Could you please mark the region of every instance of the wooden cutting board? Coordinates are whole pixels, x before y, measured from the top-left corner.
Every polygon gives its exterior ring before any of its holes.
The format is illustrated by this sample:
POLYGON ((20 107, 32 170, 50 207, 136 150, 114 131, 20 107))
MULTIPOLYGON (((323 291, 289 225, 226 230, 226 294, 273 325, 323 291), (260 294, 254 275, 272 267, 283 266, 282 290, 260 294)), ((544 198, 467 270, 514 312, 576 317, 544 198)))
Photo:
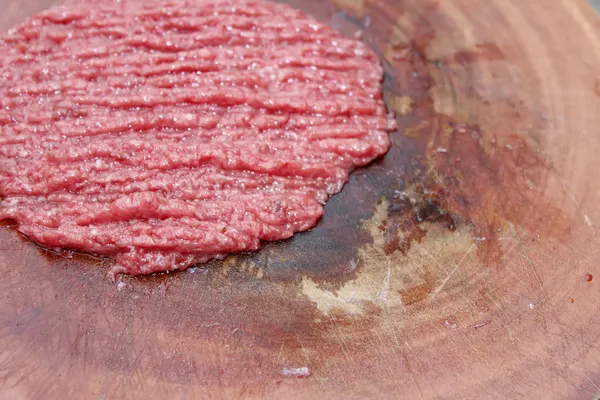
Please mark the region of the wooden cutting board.
MULTIPOLYGON (((83 256, 54 255, 38 249, 6 226, 0 230, 0 399, 58 399, 341 398, 464 398, 591 399, 600 396, 600 109, 600 27, 593 11, 584 0, 336 0, 332 2, 295 0, 291 3, 350 35, 358 35, 380 52, 386 71, 385 93, 389 105, 396 111, 401 128, 392 135, 394 146, 385 158, 355 173, 343 191, 328 203, 323 221, 314 229, 285 242, 269 244, 257 252, 203 265, 178 274, 124 279, 117 285, 104 278, 110 262, 83 256)), ((0 26, 4 30, 52 4, 53 0, 4 0, 0 26)))

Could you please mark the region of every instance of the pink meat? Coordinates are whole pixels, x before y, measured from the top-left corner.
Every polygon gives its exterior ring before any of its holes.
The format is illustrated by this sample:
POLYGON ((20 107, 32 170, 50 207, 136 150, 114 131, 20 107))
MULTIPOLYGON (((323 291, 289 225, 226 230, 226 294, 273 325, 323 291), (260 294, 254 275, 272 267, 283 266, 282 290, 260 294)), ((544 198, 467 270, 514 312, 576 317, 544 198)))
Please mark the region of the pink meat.
POLYGON ((394 127, 388 119, 381 93, 382 70, 375 54, 363 44, 345 37, 288 6, 260 0, 76 0, 37 15, 0 38, 0 218, 18 221, 18 230, 42 246, 58 249, 72 249, 115 258, 115 273, 143 274, 181 269, 232 253, 258 249, 262 240, 282 240, 316 225, 329 196, 341 190, 351 171, 385 153, 390 146, 388 131, 394 127))

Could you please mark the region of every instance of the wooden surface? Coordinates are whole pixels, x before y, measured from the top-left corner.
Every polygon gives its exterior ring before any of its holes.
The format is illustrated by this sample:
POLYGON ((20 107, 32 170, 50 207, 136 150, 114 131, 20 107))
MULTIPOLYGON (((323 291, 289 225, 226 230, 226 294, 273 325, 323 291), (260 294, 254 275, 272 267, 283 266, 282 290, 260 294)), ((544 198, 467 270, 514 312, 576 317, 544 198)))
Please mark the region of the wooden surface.
MULTIPOLYGON (((596 15, 584 0, 337 0, 333 3, 299 0, 292 3, 350 35, 365 26, 363 38, 379 51, 385 66, 387 103, 397 111, 401 129, 392 135, 394 146, 386 158, 356 173, 342 193, 332 199, 319 226, 286 242, 270 244, 259 252, 201 266, 180 274, 123 280, 119 287, 104 278, 109 263, 81 256, 68 257, 49 254, 24 241, 10 226, 0 231, 0 399, 46 399, 351 398, 466 399, 497 398, 591 399, 600 396, 600 167, 600 29, 596 15), (306 366, 311 376, 302 378, 286 376, 306 366)), ((0 28, 5 29, 52 4, 52 0, 4 0, 0 28)))

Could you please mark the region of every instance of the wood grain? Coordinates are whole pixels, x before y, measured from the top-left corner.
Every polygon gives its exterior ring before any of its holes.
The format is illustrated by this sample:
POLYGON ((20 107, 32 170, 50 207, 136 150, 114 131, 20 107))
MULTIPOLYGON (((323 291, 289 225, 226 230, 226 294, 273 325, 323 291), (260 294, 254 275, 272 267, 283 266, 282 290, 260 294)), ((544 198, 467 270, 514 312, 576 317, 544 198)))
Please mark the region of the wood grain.
MULTIPOLYGON (((260 251, 200 266, 184 273, 123 280, 117 287, 104 278, 110 261, 50 254, 31 245, 8 226, 0 232, 0 399, 259 398, 510 398, 587 399, 600 397, 600 237, 600 180, 595 176, 600 167, 600 89, 600 28, 593 9, 583 0, 492 0, 485 2, 474 0, 340 0, 330 3, 297 0, 289 2, 352 36, 358 31, 380 53, 385 67, 387 103, 396 110, 401 129, 392 135, 394 146, 385 158, 356 173, 341 194, 333 197, 319 226, 286 242, 269 244, 260 251)), ((0 28, 5 29, 52 4, 49 0, 10 1, 0 17, 0 28)))

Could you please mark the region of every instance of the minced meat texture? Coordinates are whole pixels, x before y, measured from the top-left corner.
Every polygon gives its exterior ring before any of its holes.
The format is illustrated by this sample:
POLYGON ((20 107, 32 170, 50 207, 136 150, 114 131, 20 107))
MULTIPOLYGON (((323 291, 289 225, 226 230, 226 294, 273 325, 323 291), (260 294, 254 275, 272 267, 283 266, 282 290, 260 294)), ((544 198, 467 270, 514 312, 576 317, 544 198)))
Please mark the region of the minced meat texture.
POLYGON ((20 232, 46 248, 75 250, 115 258, 114 273, 144 274, 181 269, 232 253, 258 249, 261 241, 282 240, 316 225, 329 196, 341 190, 351 171, 385 153, 390 146, 388 131, 393 127, 386 113, 381 93, 382 69, 375 54, 361 42, 347 38, 289 6, 260 0, 86 0, 67 3, 35 16, 0 38, 0 219, 16 220, 20 232))

